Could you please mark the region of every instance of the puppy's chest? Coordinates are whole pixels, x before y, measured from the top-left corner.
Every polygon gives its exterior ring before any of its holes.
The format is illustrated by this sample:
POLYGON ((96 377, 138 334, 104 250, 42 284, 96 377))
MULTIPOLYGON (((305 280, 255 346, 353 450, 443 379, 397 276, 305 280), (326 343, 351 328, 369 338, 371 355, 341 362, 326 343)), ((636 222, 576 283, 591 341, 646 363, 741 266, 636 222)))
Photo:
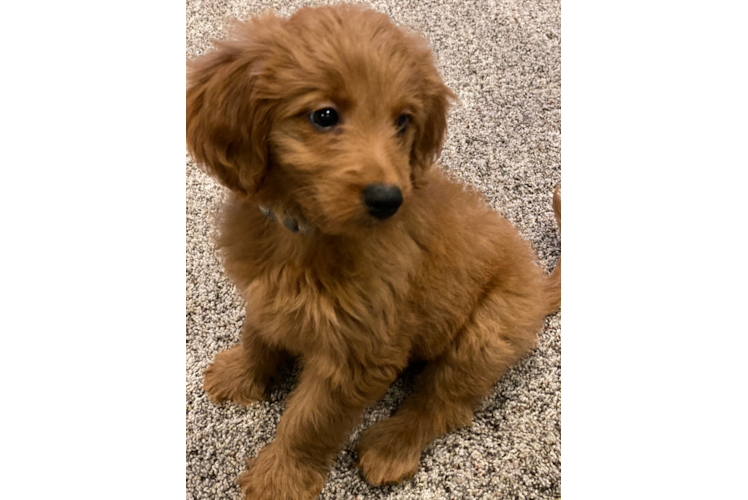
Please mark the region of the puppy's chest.
POLYGON ((288 264, 269 269, 250 284, 246 291, 248 321, 252 322, 266 339, 293 352, 302 354, 319 349, 330 349, 336 347, 330 344, 357 344, 364 340, 388 343, 397 327, 398 319, 398 304, 402 302, 408 291, 408 284, 386 273, 345 272, 329 270, 322 273, 288 264))

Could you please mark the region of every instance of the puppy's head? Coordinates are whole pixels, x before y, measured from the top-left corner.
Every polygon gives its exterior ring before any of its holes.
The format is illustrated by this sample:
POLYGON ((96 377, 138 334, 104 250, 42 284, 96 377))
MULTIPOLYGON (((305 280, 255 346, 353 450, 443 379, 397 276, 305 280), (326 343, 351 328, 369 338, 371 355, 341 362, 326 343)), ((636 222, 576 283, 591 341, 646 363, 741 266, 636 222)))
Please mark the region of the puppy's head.
POLYGON ((339 234, 376 224, 396 213, 439 153, 446 133, 446 112, 453 93, 441 82, 425 40, 394 26, 387 16, 353 6, 304 8, 287 20, 269 14, 237 25, 229 41, 217 43, 217 50, 189 64, 187 103, 187 142, 191 153, 214 176, 239 195, 298 214, 324 232, 339 234))

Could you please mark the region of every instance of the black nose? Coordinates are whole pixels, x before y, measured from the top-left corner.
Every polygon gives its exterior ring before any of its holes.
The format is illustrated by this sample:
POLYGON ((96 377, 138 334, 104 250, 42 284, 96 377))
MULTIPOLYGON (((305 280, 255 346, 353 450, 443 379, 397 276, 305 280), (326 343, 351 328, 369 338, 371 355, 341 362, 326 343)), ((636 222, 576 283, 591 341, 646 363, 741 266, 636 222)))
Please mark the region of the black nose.
POLYGON ((389 186, 382 184, 369 184, 363 191, 363 200, 368 209, 369 213, 373 216, 380 219, 385 219, 396 213, 403 201, 402 194, 399 188, 395 185, 389 186))

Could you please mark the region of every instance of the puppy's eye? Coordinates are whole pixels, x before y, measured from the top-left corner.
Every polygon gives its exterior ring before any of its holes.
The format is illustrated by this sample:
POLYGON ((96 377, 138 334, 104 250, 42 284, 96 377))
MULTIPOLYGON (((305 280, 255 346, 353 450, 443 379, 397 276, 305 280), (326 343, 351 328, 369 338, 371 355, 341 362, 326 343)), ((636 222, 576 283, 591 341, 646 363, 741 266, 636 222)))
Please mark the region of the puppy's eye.
POLYGON ((410 115, 403 113, 398 118, 396 122, 396 126, 398 134, 401 134, 405 132, 410 122, 410 115))
POLYGON ((313 112, 309 115, 309 119, 314 126, 320 129, 325 130, 330 129, 339 123, 339 117, 337 111, 332 108, 325 108, 313 112))

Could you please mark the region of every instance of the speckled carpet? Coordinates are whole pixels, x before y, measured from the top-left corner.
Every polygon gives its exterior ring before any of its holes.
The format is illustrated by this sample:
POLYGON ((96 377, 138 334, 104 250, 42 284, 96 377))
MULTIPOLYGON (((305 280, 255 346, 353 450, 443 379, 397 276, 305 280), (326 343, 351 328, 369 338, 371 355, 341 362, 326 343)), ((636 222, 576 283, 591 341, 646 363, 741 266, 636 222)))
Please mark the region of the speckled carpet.
MULTIPOLYGON (((439 163, 458 177, 482 190, 493 207, 514 223, 538 253, 541 265, 550 271, 560 252, 560 237, 552 214, 551 199, 554 186, 560 182, 560 120, 561 98, 560 1, 388 0, 369 4, 391 16, 397 23, 422 33, 433 47, 444 82, 460 97, 449 116, 449 135, 439 163)), ((385 398, 365 413, 362 422, 337 460, 320 499, 560 499, 561 374, 561 315, 549 316, 536 349, 497 384, 469 427, 436 440, 422 456, 421 467, 413 479, 398 485, 379 488, 370 487, 353 466, 355 441, 363 428, 391 414, 408 391, 413 377, 407 372, 393 386, 385 398)), ((223 195, 223 190, 198 170, 187 157, 187 249, 186 260, 187 344, 186 386, 187 450, 186 486, 188 499, 240 499, 235 477, 244 469, 244 461, 272 440, 283 409, 283 401, 293 385, 293 370, 267 401, 245 407, 227 403, 213 405, 202 390, 202 373, 217 352, 238 342, 243 316, 242 301, 224 275, 211 243, 211 218, 223 195)), ((195 57, 209 50, 211 38, 223 38, 227 18, 248 16, 271 8, 286 16, 301 6, 321 2, 230 0, 187 0, 187 57, 195 57)))

